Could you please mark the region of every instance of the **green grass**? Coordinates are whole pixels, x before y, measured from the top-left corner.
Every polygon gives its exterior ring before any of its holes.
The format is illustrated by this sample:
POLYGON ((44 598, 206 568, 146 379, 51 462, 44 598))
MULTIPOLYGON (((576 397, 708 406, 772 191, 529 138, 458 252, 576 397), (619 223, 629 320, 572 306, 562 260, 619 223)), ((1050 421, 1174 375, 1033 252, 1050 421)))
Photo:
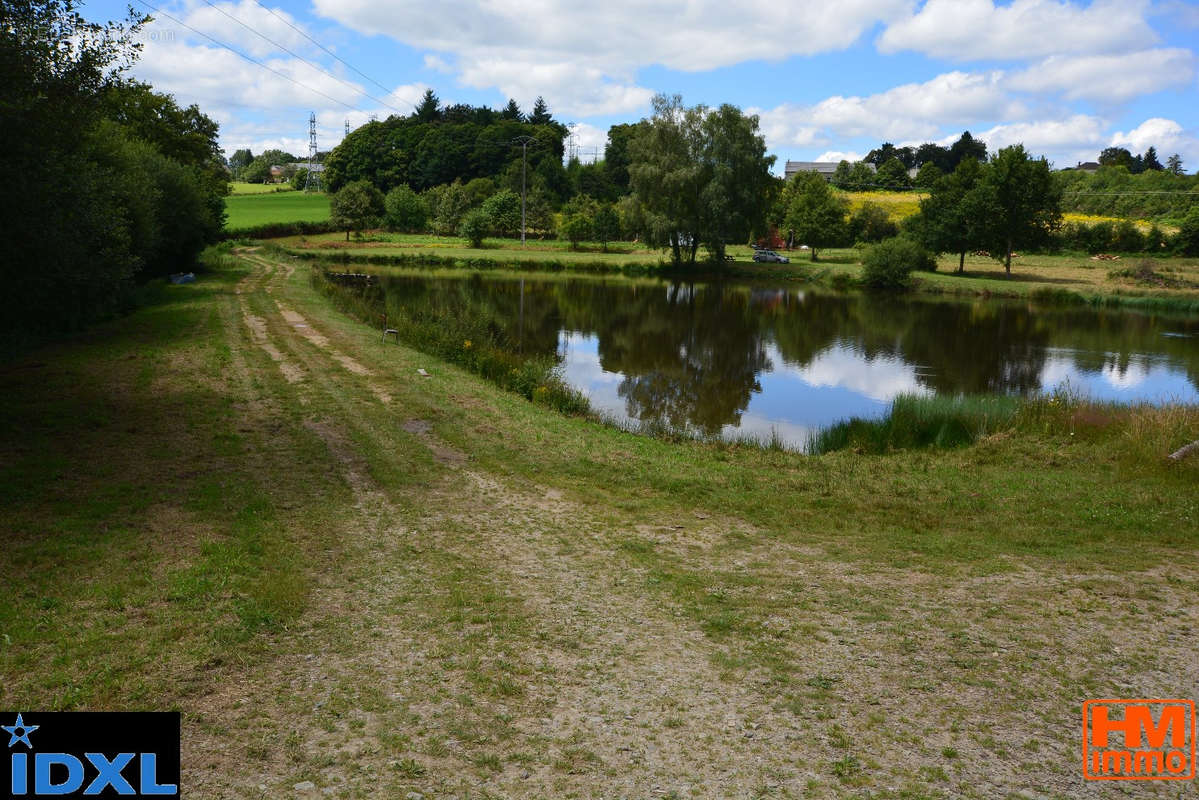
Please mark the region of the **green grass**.
POLYGON ((980 438, 1012 427, 1026 402, 1018 398, 1005 396, 935 397, 912 395, 900 395, 894 399, 886 416, 881 419, 853 419, 837 424, 818 433, 809 444, 809 452, 819 455, 848 448, 860 453, 886 453, 893 450, 930 447, 951 448, 972 444, 980 438))
POLYGON ((235 196, 244 195, 258 195, 272 193, 278 193, 294 191, 290 185, 286 183, 282 184, 273 184, 253 183, 234 181, 229 184, 231 195, 235 196))
POLYGON ((329 196, 321 193, 288 192, 279 193, 235 195, 226 198, 227 221, 226 229, 235 230, 273 223, 282 223, 308 221, 323 221, 330 218, 329 196))

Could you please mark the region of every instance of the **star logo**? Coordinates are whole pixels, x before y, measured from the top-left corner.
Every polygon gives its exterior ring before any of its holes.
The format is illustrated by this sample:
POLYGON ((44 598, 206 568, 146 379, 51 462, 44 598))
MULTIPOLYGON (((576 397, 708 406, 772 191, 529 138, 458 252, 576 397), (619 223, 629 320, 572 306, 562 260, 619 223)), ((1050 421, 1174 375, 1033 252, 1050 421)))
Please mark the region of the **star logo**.
POLYGON ((8 745, 9 749, 19 742, 24 743, 25 746, 31 749, 32 747, 29 737, 30 733, 41 727, 37 725, 25 725, 22 718, 22 714, 18 713, 15 724, 11 726, 0 726, 0 728, 9 733, 11 737, 8 745))

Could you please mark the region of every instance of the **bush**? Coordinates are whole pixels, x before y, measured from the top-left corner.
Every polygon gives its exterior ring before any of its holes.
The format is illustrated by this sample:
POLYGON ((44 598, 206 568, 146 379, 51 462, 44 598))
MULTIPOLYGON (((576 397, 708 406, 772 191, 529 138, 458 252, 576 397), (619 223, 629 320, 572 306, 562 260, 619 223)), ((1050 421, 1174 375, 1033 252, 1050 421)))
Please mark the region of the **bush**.
POLYGON ((421 232, 425 230, 428 218, 428 208, 424 199, 406 184, 401 184, 387 193, 384 202, 385 211, 384 224, 391 230, 410 232, 421 232))
POLYGON ((514 236, 519 232, 521 223, 521 205, 520 196, 511 190, 505 189, 494 194, 482 204, 482 210, 486 215, 494 232, 501 236, 514 236))
POLYGON ((620 235, 620 219, 614 205, 607 204, 600 207, 594 216, 592 225, 595 238, 606 252, 608 242, 618 239, 620 235))
POLYGON ((883 241, 867 250, 864 258, 863 281, 869 287, 881 289, 892 289, 903 288, 908 285, 910 274, 912 270, 934 271, 937 263, 931 254, 914 241, 901 237, 895 237, 883 241))
POLYGON ((590 237, 592 233, 592 225, 588 217, 580 213, 578 214, 571 214, 567 216, 562 226, 562 232, 571 243, 572 249, 577 249, 579 243, 590 237))
POLYGON ((1192 207, 1181 223, 1179 232, 1174 238, 1174 248, 1179 254, 1195 256, 1199 254, 1199 207, 1192 207))
POLYGON ((482 246, 483 240, 487 234, 491 224, 489 216, 481 209, 475 209, 466 213, 459 227, 459 235, 467 239, 471 247, 478 248, 482 246))
POLYGON ((851 237, 855 242, 875 243, 899 235, 899 227, 890 217, 885 209, 876 203, 866 202, 853 213, 849 222, 851 237))
POLYGON ((1124 220, 1115 228, 1112 243, 1114 251, 1125 253, 1134 253, 1141 252, 1145 245, 1145 239, 1134 224, 1130 221, 1124 220))

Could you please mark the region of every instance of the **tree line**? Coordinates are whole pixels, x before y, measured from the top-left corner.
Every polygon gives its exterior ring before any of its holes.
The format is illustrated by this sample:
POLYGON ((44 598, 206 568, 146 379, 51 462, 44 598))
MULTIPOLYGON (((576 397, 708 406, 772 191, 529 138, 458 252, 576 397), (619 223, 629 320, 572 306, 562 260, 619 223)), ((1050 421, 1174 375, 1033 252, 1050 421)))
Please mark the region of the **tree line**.
POLYGON ((0 331, 8 347, 38 332, 74 328, 121 308, 137 280, 187 269, 206 244, 216 240, 223 224, 227 178, 217 143, 217 124, 193 106, 182 108, 173 99, 123 75, 137 54, 136 34, 148 18, 131 12, 126 20, 102 25, 82 19, 76 0, 33 0, 19 4, 4 3, 0 31, 0 59, 6 79, 0 87, 0 147, 6 155, 7 201, 0 212, 0 239, 6 252, 0 262, 4 287, 0 331))

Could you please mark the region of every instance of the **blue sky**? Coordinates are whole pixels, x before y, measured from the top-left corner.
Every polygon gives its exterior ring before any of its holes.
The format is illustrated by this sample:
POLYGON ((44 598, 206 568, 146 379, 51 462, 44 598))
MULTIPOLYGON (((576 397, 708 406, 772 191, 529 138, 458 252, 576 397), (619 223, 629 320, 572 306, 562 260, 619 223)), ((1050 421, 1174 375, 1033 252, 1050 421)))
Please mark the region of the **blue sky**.
MULTIPOLYGON (((1189 173, 1199 166, 1199 3, 1176 0, 1013 0, 843 0, 839 3, 696 0, 656 3, 620 0, 589 5, 553 0, 480 4, 471 0, 285 0, 151 0, 163 12, 142 32, 143 52, 134 74, 218 119, 225 149, 276 147, 306 153, 308 113, 317 112, 321 150, 340 142, 347 119, 354 128, 373 114, 407 113, 427 87, 444 101, 501 106, 512 96, 527 110, 541 94, 558 120, 574 124, 576 141, 585 152, 602 149, 608 125, 646 117, 654 93, 680 93, 688 104, 732 103, 759 115, 769 151, 784 160, 858 158, 884 140, 900 144, 953 140, 966 128, 995 148, 1018 142, 1062 167, 1093 158, 1112 143, 1139 152, 1154 144, 1161 158, 1179 152, 1189 173), (274 73, 241 59, 195 32, 199 31, 273 67, 274 73), (319 41, 336 59, 302 34, 319 41)), ((84 15, 99 21, 124 17, 125 3, 107 0, 84 5, 84 15)))

